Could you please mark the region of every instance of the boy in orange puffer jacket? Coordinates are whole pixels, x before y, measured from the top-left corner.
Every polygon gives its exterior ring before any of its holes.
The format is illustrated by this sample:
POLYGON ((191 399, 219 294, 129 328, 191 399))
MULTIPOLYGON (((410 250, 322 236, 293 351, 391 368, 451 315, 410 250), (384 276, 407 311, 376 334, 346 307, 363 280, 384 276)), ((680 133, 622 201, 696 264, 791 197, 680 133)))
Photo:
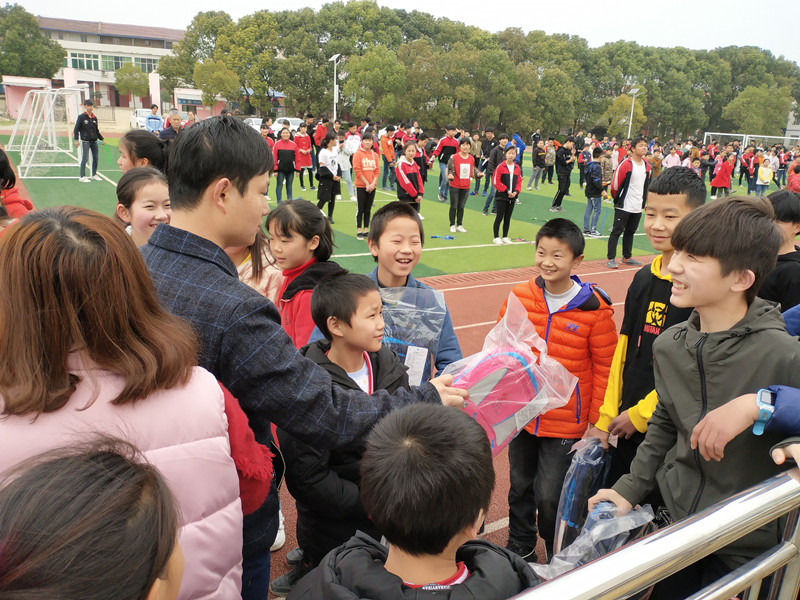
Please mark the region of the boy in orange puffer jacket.
MULTIPOLYGON (((533 420, 509 445, 510 483, 509 500, 509 537, 507 548, 534 562, 537 534, 544 539, 548 560, 552 557, 558 505, 564 478, 571 462, 571 447, 599 417, 617 340, 611 301, 604 292, 592 284, 582 283, 570 272, 582 262, 585 240, 580 228, 568 219, 558 218, 547 222, 537 233, 535 264, 541 275, 513 288, 513 293, 524 305, 537 332, 546 341, 548 354, 580 379, 568 404, 533 420)), ((501 310, 501 318, 506 309, 505 303, 501 310)))

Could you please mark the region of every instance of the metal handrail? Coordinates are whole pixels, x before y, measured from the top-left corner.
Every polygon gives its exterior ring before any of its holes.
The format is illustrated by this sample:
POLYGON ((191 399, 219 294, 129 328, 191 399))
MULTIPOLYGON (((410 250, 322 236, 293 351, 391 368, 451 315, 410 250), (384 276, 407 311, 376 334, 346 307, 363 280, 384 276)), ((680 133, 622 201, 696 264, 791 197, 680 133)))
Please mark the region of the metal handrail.
MULTIPOLYGON (((646 589, 653 584, 733 542, 750 532, 800 507, 800 474, 797 469, 775 476, 754 487, 735 495, 696 514, 607 555, 515 596, 515 600, 563 599, 576 600, 617 600, 646 589)), ((798 521, 792 519, 783 543, 734 572, 694 597, 706 600, 725 597, 716 595, 718 585, 733 586, 741 585, 740 590, 789 563, 782 581, 786 588, 796 589, 799 575, 798 540, 798 521), (726 580, 739 577, 734 584, 726 580)), ((794 598, 783 591, 778 598, 794 598)))

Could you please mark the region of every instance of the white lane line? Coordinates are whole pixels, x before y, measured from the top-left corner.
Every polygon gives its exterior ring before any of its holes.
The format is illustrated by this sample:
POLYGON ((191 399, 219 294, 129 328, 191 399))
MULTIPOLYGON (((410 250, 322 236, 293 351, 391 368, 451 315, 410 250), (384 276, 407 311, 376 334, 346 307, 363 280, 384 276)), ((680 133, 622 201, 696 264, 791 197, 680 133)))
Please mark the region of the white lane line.
POLYGON ((507 528, 509 524, 509 519, 510 518, 506 517, 490 523, 486 524, 484 527, 483 535, 489 534, 503 529, 507 528))
POLYGON ((106 176, 102 173, 98 171, 97 174, 102 178, 113 185, 116 189, 117 186, 117 183, 106 176))

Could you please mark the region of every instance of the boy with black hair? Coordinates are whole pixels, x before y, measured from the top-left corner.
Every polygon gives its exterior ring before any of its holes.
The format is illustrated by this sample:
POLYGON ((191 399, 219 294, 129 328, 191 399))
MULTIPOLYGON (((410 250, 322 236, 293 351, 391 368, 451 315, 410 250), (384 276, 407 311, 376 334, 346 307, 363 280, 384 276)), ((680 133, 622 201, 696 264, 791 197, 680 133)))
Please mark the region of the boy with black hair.
MULTIPOLYGON (((683 218, 672 235, 673 255, 668 266, 673 280, 670 304, 683 308, 695 307, 688 321, 669 328, 653 344, 655 383, 658 401, 646 434, 628 473, 610 489, 601 490, 589 503, 592 508, 598 501, 609 500, 625 511, 640 502, 657 484, 672 518, 678 521, 782 471, 770 458, 770 448, 783 440, 780 435, 767 431, 760 435, 742 434, 728 444, 720 461, 703 462, 691 443, 692 428, 708 413, 734 398, 773 385, 800 386, 800 345, 785 331, 779 308, 755 296, 765 276, 774 268, 782 237, 774 225, 772 206, 765 200, 737 196, 717 200, 695 210, 683 218)), ((780 526, 776 520, 655 585, 651 600, 685 598, 780 542, 780 526)))
POLYGON ((570 136, 565 139, 563 146, 557 150, 555 158, 555 167, 558 183, 558 189, 551 206, 550 212, 566 212, 561 205, 564 197, 568 194, 570 183, 570 175, 575 162, 574 139, 570 136))
MULTIPOLYGON (((580 228, 568 219, 556 218, 545 223, 537 233, 535 263, 540 275, 514 288, 513 293, 527 309, 529 319, 547 345, 547 353, 580 379, 567 405, 548 412, 532 421, 509 445, 509 536, 507 548, 533 561, 538 534, 544 541, 548 559, 552 556, 558 505, 564 478, 571 462, 571 446, 597 421, 617 340, 611 301, 604 292, 592 284, 582 282, 570 272, 582 262, 585 240, 580 228)), ((499 312, 502 318, 506 308, 505 303, 499 312)))
MULTIPOLYGON (((498 145, 493 148, 488 158, 486 169, 486 178, 493 180, 494 171, 497 167, 504 162, 505 149, 509 139, 507 133, 500 133, 497 138, 498 145)), ((492 185, 484 206, 482 213, 484 216, 488 216, 490 205, 492 214, 496 214, 496 205, 494 201, 497 189, 492 185)))
MULTIPOLYGON (((630 465, 645 436, 648 421, 657 403, 652 362, 652 346, 657 337, 666 329, 689 318, 692 307, 681 308, 670 304, 672 280, 667 270, 674 251, 671 239, 676 226, 686 215, 706 202, 706 186, 691 170, 684 167, 676 167, 666 170, 654 180, 650 187, 644 219, 644 230, 653 248, 661 253, 652 263, 641 268, 635 275, 626 295, 624 314, 619 337, 599 418, 591 433, 601 439, 606 447, 609 434, 618 436, 617 446, 612 456, 612 465, 609 481, 613 483, 630 470, 630 465)), ((655 510, 661 502, 659 496, 652 494, 648 500, 655 510)))
MULTIPOLYGON (((300 353, 326 370, 330 376, 333 386, 370 393, 379 389, 392 392, 399 388, 409 389, 406 368, 394 352, 382 345, 384 325, 381 298, 377 284, 367 276, 339 270, 323 278, 315 287, 311 300, 311 317, 325 338, 301 348, 300 353)), ((362 449, 332 450, 307 444, 279 429, 278 434, 281 451, 286 462, 286 484, 297 505, 297 540, 303 551, 303 561, 289 572, 271 581, 270 588, 275 595, 286 596, 299 579, 319 563, 328 552, 344 543, 360 530, 379 540, 380 533, 365 512, 359 498, 359 472, 362 449)))
POLYGON ((778 255, 776 267, 765 279, 757 296, 761 298, 779 303, 782 313, 800 303, 800 249, 795 244, 795 240, 800 230, 800 195, 786 190, 780 190, 767 196, 773 206, 776 224, 782 235, 782 244, 778 255))
POLYGON ((102 143, 104 137, 99 131, 98 121, 97 116, 93 114, 93 109, 94 105, 92 99, 88 99, 84 102, 85 112, 78 116, 73 132, 75 147, 81 147, 80 177, 79 181, 83 183, 88 183, 93 179, 98 181, 102 179, 97 173, 99 156, 98 151, 98 140, 102 143), (85 170, 90 152, 92 156, 91 177, 86 177, 85 170))
MULTIPOLYGON (((481 151, 482 159, 478 168, 482 175, 486 175, 482 194, 485 198, 490 185, 491 174, 487 174, 488 163, 491 153, 498 144, 499 142, 495 135, 495 128, 490 126, 483 131, 485 136, 481 144, 481 151)), ((476 192, 478 188, 476 185, 476 192)))
POLYGON ((456 598, 506 599, 540 583, 528 564, 518 556, 487 541, 475 539, 488 510, 495 479, 490 447, 485 433, 479 424, 460 410, 428 410, 412 407, 396 411, 380 422, 370 434, 361 463, 361 498, 366 512, 388 542, 388 548, 363 533, 358 533, 346 544, 328 554, 322 565, 298 584, 289 599, 366 598, 416 598, 420 600, 456 598))
POLYGON ((649 162, 644 160, 647 150, 647 139, 638 136, 631 143, 631 155, 620 164, 615 173, 611 186, 610 193, 614 201, 614 221, 608 243, 607 268, 617 269, 619 265, 615 260, 618 241, 622 235, 622 264, 633 266, 642 266, 641 262, 632 258, 634 235, 639 225, 643 209, 646 203, 652 168, 649 162))
MULTIPOLYGON (((371 397, 362 392, 331 388, 329 374, 299 354, 281 326, 280 316, 274 305, 257 291, 239 281, 237 269, 222 248, 252 245, 268 209, 265 197, 272 157, 268 147, 254 130, 236 118, 229 115, 209 118, 185 131, 171 151, 169 190, 172 209, 171 224, 159 224, 141 251, 161 302, 168 311, 192 323, 200 340, 199 365, 210 371, 239 400, 259 444, 271 445, 271 421, 305 442, 328 448, 357 443, 380 417, 396 407, 415 401, 463 403, 464 392, 443 385, 451 379, 442 378, 408 391, 398 390, 392 395, 380 390, 371 397)), ((244 530, 242 598, 262 600, 268 593, 270 547, 278 529, 278 500, 274 484, 262 508, 244 518, 244 530)))
POLYGON ((438 157, 440 169, 440 182, 438 198, 440 202, 447 203, 450 185, 447 176, 447 165, 449 160, 458 150, 459 142, 456 138, 456 129, 455 125, 446 125, 446 135, 440 139, 431 156, 431 162, 434 157, 438 157))
POLYGON ((603 181, 602 167, 599 161, 604 153, 603 149, 599 147, 595 147, 591 154, 591 158, 582 166, 582 173, 585 183, 585 193, 587 200, 587 207, 584 214, 583 232, 585 236, 595 238, 601 237, 602 234, 597 230, 597 225, 602 209, 602 199, 607 197, 607 193, 604 188, 603 181))

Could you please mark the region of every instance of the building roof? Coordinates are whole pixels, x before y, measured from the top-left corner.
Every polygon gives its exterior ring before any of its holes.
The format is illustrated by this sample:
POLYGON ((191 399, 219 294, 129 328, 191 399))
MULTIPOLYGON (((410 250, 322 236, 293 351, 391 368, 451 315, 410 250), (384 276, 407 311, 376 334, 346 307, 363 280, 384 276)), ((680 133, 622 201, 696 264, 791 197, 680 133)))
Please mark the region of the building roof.
POLYGON ((109 36, 162 40, 177 42, 182 40, 185 34, 184 30, 145 26, 118 24, 53 18, 37 16, 40 29, 109 36))

